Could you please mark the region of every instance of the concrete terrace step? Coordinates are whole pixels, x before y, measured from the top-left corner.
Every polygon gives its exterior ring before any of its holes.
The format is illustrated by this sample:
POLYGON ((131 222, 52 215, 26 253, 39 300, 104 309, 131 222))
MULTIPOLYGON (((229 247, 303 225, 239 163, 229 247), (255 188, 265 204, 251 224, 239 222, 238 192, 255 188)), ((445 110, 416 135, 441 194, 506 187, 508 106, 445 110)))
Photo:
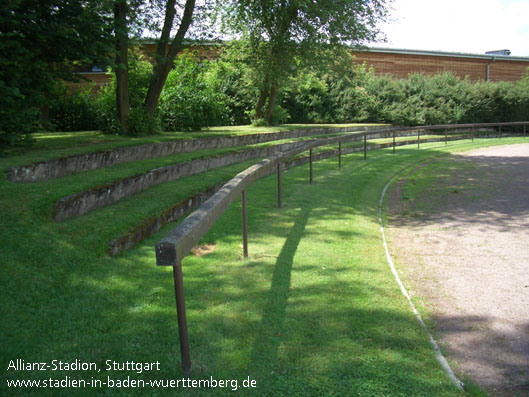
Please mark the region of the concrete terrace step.
POLYGON ((268 133, 264 133, 179 140, 125 147, 65 157, 13 167, 7 170, 9 180, 13 182, 38 182, 66 176, 72 173, 93 170, 118 164, 141 160, 168 156, 181 153, 187 153, 200 150, 225 148, 251 145, 279 140, 347 132, 376 130, 382 128, 381 126, 354 126, 350 127, 318 127, 268 133))

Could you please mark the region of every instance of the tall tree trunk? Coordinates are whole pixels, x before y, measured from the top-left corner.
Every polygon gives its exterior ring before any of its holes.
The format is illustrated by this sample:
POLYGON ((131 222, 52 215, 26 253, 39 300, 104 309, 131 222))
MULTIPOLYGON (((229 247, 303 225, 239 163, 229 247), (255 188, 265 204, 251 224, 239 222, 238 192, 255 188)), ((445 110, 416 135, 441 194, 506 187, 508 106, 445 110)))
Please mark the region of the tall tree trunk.
POLYGON ((274 110, 278 92, 278 81, 275 81, 272 85, 270 92, 268 103, 265 116, 265 121, 266 119, 267 124, 270 124, 270 121, 273 115, 274 110))
POLYGON ((175 5, 177 0, 168 0, 166 4, 165 17, 164 24, 158 45, 153 67, 153 72, 146 97, 145 102, 145 106, 152 118, 158 105, 161 92, 174 62, 175 57, 182 47, 183 40, 188 29, 191 24, 195 5, 195 0, 186 0, 183 16, 178 30, 169 47, 170 33, 176 13, 175 5))
POLYGON ((128 41, 127 18, 127 2, 124 0, 114 4, 114 16, 116 28, 116 67, 115 71, 116 75, 116 106, 118 118, 124 133, 128 130, 128 120, 130 112, 129 92, 128 81, 128 41))
POLYGON ((260 93, 255 109, 255 119, 260 119, 264 118, 264 115, 263 108, 269 95, 270 90, 268 80, 265 80, 263 87, 260 92, 260 93))

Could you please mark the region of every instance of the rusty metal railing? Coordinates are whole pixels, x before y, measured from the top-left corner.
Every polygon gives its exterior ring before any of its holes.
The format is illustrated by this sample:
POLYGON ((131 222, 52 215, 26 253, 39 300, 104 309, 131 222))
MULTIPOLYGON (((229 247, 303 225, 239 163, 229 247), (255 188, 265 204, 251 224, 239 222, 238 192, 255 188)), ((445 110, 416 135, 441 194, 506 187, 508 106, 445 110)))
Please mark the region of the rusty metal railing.
POLYGON ((158 242, 155 247, 157 266, 172 266, 175 289, 182 366, 184 374, 189 375, 191 371, 191 362, 188 335, 183 282, 182 262, 184 258, 214 224, 218 219, 240 195, 242 199, 242 214, 243 256, 247 258, 248 254, 246 215, 246 188, 256 180, 272 173, 277 169, 278 192, 278 208, 282 208, 281 191, 281 181, 282 163, 287 159, 309 150, 309 182, 313 183, 312 150, 318 147, 338 144, 338 164, 341 169, 342 143, 346 142, 363 141, 363 158, 367 160, 367 139, 392 137, 393 154, 395 153, 397 136, 408 135, 412 132, 417 132, 417 144, 419 149, 421 132, 444 132, 444 143, 448 142, 448 131, 471 130, 465 136, 471 135, 472 141, 476 135, 476 128, 498 128, 498 138, 502 137, 502 127, 523 127, 523 137, 526 138, 526 131, 529 121, 525 122, 493 123, 456 124, 407 127, 389 127, 369 131, 349 133, 328 138, 313 139, 294 144, 292 149, 267 158, 241 172, 229 181, 218 191, 174 229, 158 242))

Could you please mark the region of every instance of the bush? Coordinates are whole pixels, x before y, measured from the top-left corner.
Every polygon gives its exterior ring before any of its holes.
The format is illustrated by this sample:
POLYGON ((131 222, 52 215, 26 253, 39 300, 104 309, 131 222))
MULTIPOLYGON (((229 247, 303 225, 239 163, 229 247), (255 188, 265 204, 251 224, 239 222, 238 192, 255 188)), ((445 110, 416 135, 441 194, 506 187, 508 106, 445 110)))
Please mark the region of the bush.
POLYGON ((160 98, 159 109, 161 120, 166 130, 199 130, 205 127, 228 124, 229 121, 225 95, 215 90, 205 77, 211 64, 207 61, 199 62, 193 54, 184 54, 176 60, 174 69, 170 72, 160 98))
POLYGON ((18 145, 29 145, 32 141, 31 134, 40 128, 38 120, 39 112, 39 108, 28 101, 23 100, 25 97, 16 86, 12 86, 8 84, 0 78, 0 156, 7 147, 18 145))
POLYGON ((485 122, 520 121, 529 119, 529 74, 518 82, 481 82, 473 83, 466 79, 462 79, 451 73, 443 73, 432 76, 427 76, 420 74, 411 74, 408 79, 394 79, 389 76, 375 76, 372 70, 368 70, 364 67, 354 67, 347 70, 329 70, 324 73, 303 72, 286 84, 281 96, 282 100, 281 104, 290 113, 293 122, 385 122, 401 125, 441 124, 450 123, 485 122))
POLYGON ((77 91, 68 91, 67 87, 61 83, 56 89, 50 102, 50 108, 49 121, 53 129, 61 131, 72 131, 93 130, 98 129, 98 112, 96 106, 94 106, 94 95, 92 91, 92 86, 86 87, 77 91))
POLYGON ((228 124, 237 125, 248 124, 251 122, 250 111, 254 107, 258 92, 254 85, 248 80, 244 70, 246 66, 237 60, 232 58, 228 50, 228 54, 213 62, 209 62, 207 71, 204 74, 204 78, 210 89, 222 96, 222 99, 225 105, 227 114, 226 115, 228 124))
MULTIPOLYGON (((160 130, 160 124, 157 114, 151 119, 143 109, 143 105, 148 88, 152 72, 152 64, 140 53, 136 49, 132 49, 129 55, 129 77, 128 81, 129 89, 129 101, 131 109, 128 123, 129 127, 125 134, 132 136, 138 136, 151 134, 160 130)), ((97 112, 97 123, 99 128, 103 133, 122 134, 124 133, 117 118, 116 101, 116 90, 115 75, 113 75, 111 83, 100 90, 94 99, 93 104, 97 112)))

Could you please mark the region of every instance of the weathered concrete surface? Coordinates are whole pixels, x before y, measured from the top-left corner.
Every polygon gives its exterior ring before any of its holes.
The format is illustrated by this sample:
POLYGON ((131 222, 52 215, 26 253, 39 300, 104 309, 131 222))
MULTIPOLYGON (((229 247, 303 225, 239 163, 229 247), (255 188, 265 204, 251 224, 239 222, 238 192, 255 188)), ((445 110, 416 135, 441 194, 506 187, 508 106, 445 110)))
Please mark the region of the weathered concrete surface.
MULTIPOLYGON (((264 160, 240 173, 228 182, 199 208, 189 216, 178 226, 157 243, 155 249, 158 266, 174 266, 180 264, 183 259, 228 207, 250 183, 275 171, 277 162, 284 162, 283 168, 288 168, 300 165, 309 161, 308 155, 291 161, 285 162, 289 155, 294 155, 297 149, 291 149, 291 153, 282 153, 264 160)), ((314 161, 338 155, 338 150, 332 150, 312 155, 314 161)), ((393 147, 393 142, 366 146, 366 150, 372 150, 393 147)), ((342 154, 360 152, 364 150, 363 146, 342 149, 342 154)), ((416 144, 417 140, 397 141, 394 146, 400 146, 416 144)), ((445 141, 445 137, 420 140, 421 143, 438 142, 445 141)), ((302 149, 307 151, 309 147, 316 147, 315 142, 305 142, 302 149)), ((464 139, 461 137, 448 136, 446 140, 450 141, 464 139)), ((350 137, 353 142, 360 137, 350 137)))
POLYGON ((104 207, 156 185, 221 167, 261 157, 268 157, 284 150, 291 149, 301 144, 297 142, 244 151, 194 160, 184 163, 180 163, 152 170, 146 173, 136 175, 122 179, 76 194, 61 198, 55 204, 53 217, 55 221, 62 221, 73 217, 82 215, 92 210, 104 207))
MULTIPOLYGON (((216 193, 211 197, 198 209, 189 216, 177 227, 156 244, 155 252, 158 266, 174 266, 180 263, 185 256, 230 205, 250 183, 275 171, 277 162, 282 161, 289 154, 281 153, 264 160, 240 173, 228 182, 216 193)), ((283 168, 294 167, 308 162, 309 158, 305 156, 286 163, 283 168)), ((338 155, 337 150, 313 154, 313 161, 338 155)), ((362 151, 364 147, 342 149, 343 154, 362 151)), ((371 145, 378 148, 390 146, 388 143, 383 145, 371 145)), ((309 143, 305 143, 305 148, 309 143)))
POLYGON ((127 147, 49 160, 16 167, 12 167, 7 170, 9 180, 15 182, 37 182, 66 176, 72 173, 87 171, 123 163, 202 150, 250 145, 278 140, 346 132, 363 131, 382 128, 373 126, 337 128, 339 127, 312 128, 278 132, 207 138, 171 141, 127 147))
POLYGON ((108 252, 110 256, 115 256, 123 251, 131 248, 158 231, 169 223, 177 220, 185 214, 197 208, 216 192, 221 186, 217 186, 205 190, 185 199, 166 209, 160 215, 152 217, 142 222, 108 243, 108 252))
MULTIPOLYGON (((115 256, 124 251, 128 250, 158 231, 167 224, 177 220, 187 213, 197 208, 219 190, 220 186, 211 188, 205 190, 185 199, 163 211, 161 215, 147 219, 108 243, 108 252, 110 256, 115 256)), ((283 170, 289 169, 309 162, 309 157, 305 156, 289 161, 285 162, 281 165, 283 170)), ((319 153, 313 156, 314 161, 337 156, 338 151, 336 150, 319 153)), ((352 153, 351 149, 343 149, 342 154, 352 153)), ((271 169, 267 175, 276 171, 271 169)))

